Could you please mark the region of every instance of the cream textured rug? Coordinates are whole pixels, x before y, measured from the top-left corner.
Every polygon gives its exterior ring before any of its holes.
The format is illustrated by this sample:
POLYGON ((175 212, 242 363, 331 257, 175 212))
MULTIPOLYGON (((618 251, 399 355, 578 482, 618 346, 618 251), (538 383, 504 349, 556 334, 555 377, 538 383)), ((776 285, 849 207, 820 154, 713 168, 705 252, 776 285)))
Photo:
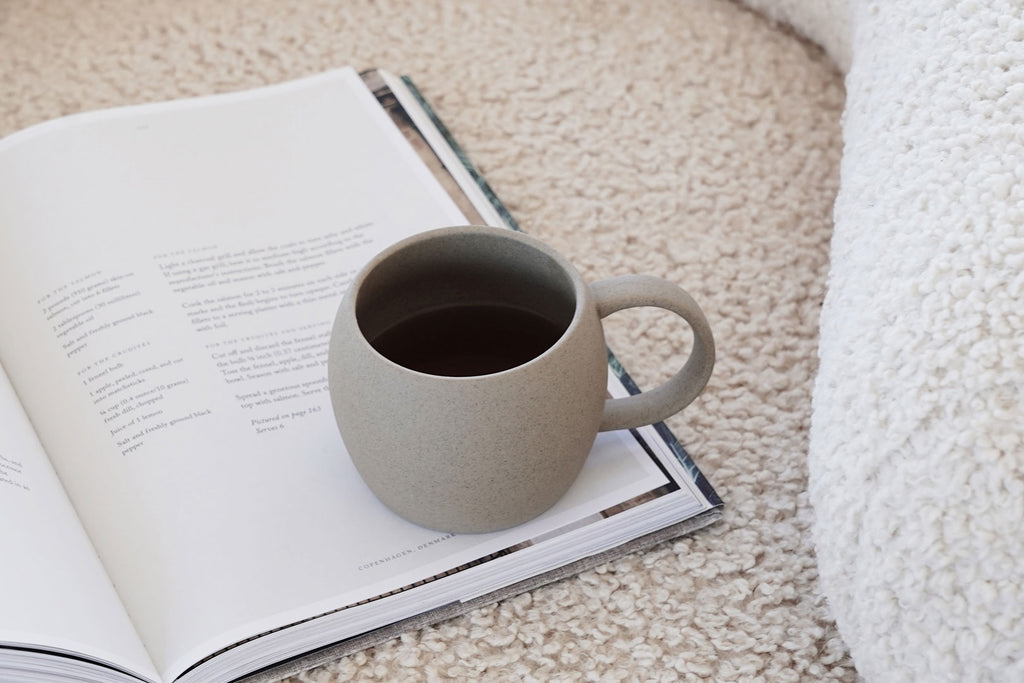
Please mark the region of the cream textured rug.
MULTIPOLYGON (((844 103, 843 77, 819 49, 749 10, 722 0, 567 2, 425 2, 206 0, 131 2, 0 0, 0 135, 51 117, 91 108, 240 89, 292 78, 338 66, 381 67, 411 75, 526 231, 565 251, 589 279, 635 271, 667 277, 687 288, 707 311, 718 341, 719 363, 705 394, 670 424, 726 501, 725 520, 709 530, 396 640, 297 677, 301 681, 474 679, 511 680, 688 680, 851 681, 858 678, 818 585, 807 467, 811 398, 840 155, 840 116, 844 103)), ((683 339, 682 325, 656 314, 619 314, 609 321, 610 343, 643 388, 663 380, 683 357, 664 353, 668 339, 683 339)))

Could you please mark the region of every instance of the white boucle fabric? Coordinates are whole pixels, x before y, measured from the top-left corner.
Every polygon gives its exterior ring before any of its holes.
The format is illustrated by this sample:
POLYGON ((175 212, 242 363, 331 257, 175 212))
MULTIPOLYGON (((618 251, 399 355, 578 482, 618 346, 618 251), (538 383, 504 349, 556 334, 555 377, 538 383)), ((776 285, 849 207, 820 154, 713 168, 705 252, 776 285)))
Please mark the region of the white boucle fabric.
POLYGON ((843 129, 844 145, 826 301, 821 319, 820 366, 814 393, 809 465, 816 545, 822 584, 860 674, 870 681, 1024 681, 1024 91, 1024 3, 946 0, 929 2, 853 2, 827 19, 816 2, 763 3, 841 56, 848 43, 850 58, 843 129), (848 40, 837 39, 829 22, 848 23, 848 40))

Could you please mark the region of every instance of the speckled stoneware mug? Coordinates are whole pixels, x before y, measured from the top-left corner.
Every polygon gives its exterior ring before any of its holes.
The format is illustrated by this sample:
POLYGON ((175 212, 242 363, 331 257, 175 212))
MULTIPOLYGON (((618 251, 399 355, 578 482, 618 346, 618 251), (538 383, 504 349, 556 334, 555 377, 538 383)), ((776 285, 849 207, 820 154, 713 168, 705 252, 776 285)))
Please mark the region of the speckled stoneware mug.
POLYGON ((714 364, 714 341, 707 320, 695 301, 679 287, 655 277, 635 275, 606 279, 587 285, 566 258, 537 240, 504 228, 456 227, 425 232, 399 242, 376 256, 356 277, 338 309, 329 349, 329 388, 339 431, 356 468, 377 497, 402 517, 426 527, 453 532, 488 532, 523 523, 550 508, 574 482, 599 431, 634 427, 663 420, 689 404, 705 386, 714 364), (694 333, 693 348, 683 368, 657 389, 625 398, 607 399, 607 355, 600 319, 623 308, 654 305, 675 312, 688 322, 694 333))

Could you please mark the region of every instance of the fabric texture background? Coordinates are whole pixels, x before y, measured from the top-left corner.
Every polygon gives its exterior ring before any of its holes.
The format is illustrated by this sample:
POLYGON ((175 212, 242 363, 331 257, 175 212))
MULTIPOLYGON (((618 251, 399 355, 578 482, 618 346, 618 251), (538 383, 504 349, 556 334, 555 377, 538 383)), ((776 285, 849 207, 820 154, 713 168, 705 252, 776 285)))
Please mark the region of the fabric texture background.
MULTIPOLYGON (((763 15, 724 0, 627 2, 345 2, 54 0, 28 3, 0 0, 0 135, 51 117, 87 109, 258 86, 339 66, 380 67, 411 75, 524 228, 567 254, 589 279, 637 271, 667 277, 688 289, 707 311, 718 341, 719 363, 704 395, 669 423, 726 500, 725 519, 713 528, 306 672, 294 680, 688 680, 853 681, 859 673, 870 681, 1021 680, 1024 646, 1022 612, 1024 499, 1021 393, 1024 382, 1024 217, 1021 212, 1024 25, 1019 1, 868 3, 750 0, 763 15)), ((642 310, 611 317, 608 340, 642 387, 652 387, 681 363, 686 332, 673 317, 642 310)))
POLYGON ((845 144, 826 302, 821 323, 821 364, 814 395, 810 450, 810 494, 816 515, 815 534, 822 584, 861 674, 870 681, 1024 681, 1024 425, 1024 3, 1003 1, 945 2, 851 2, 847 8, 850 62, 843 130, 845 144))

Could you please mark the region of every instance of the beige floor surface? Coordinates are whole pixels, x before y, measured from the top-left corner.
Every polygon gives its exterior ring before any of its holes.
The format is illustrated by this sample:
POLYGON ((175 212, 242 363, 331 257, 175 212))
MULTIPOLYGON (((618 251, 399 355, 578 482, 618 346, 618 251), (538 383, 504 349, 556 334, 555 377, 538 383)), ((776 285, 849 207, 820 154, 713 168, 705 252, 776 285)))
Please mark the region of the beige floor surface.
MULTIPOLYGON (((567 2, 232 1, 0 1, 0 135, 51 117, 91 108, 252 87, 343 65, 384 67, 411 75, 526 230, 566 252, 588 278, 643 271, 674 280, 689 290, 707 310, 718 341, 719 365, 703 397, 669 423, 726 500, 726 517, 717 527, 368 650, 293 679, 299 681, 472 679, 503 680, 685 680, 854 681, 857 677, 818 588, 810 529, 806 461, 811 391, 841 143, 842 78, 820 51, 745 9, 723 0, 567 2)), ((645 311, 618 314, 609 321, 609 341, 643 388, 655 385, 681 361, 682 326, 669 317, 645 311)))

